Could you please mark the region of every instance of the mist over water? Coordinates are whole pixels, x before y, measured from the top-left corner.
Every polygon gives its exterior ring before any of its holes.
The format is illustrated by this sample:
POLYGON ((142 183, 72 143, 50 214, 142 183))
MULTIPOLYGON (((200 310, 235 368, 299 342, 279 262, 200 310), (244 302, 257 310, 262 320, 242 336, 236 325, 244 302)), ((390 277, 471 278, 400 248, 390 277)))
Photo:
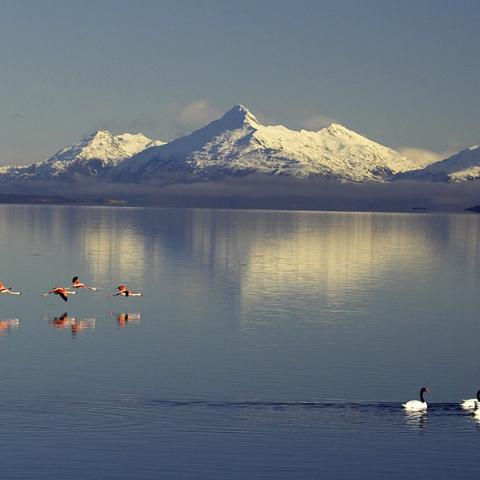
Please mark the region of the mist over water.
POLYGON ((415 475, 442 478, 476 478, 479 462, 476 449, 480 425, 456 404, 463 398, 471 398, 480 387, 477 358, 480 335, 478 320, 480 221, 475 215, 287 212, 149 208, 0 206, 1 281, 23 292, 21 296, 0 296, 0 407, 1 468, 6 478, 206 478, 404 478, 415 475), (55 285, 67 285, 75 274, 99 292, 80 291, 66 302, 54 296, 39 296, 55 285), (416 397, 422 385, 430 386, 428 414, 407 416, 399 404, 416 397), (144 293, 142 298, 110 298, 119 282, 144 293))
POLYGON ((462 212, 467 208, 480 204, 480 184, 476 181, 453 183, 403 180, 381 183, 372 182, 354 183, 342 183, 334 180, 316 179, 298 179, 290 177, 276 177, 257 175, 250 175, 245 177, 234 177, 219 179, 215 181, 175 183, 168 179, 137 183, 112 183, 104 179, 92 177, 60 182, 43 181, 27 182, 2 186, 2 193, 14 195, 64 196, 67 200, 90 202, 98 202, 112 200, 119 200, 132 205, 146 205, 170 207, 242 208, 254 209, 291 210, 375 211, 396 212, 427 211, 440 212, 462 212))

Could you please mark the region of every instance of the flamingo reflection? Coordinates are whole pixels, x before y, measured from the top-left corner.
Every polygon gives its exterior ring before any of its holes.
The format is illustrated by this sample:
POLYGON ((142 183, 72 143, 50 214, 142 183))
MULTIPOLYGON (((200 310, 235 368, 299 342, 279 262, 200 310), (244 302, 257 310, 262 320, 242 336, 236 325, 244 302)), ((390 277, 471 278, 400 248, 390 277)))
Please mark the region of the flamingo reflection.
POLYGON ((49 319, 49 323, 52 327, 61 329, 70 326, 72 319, 69 317, 67 311, 60 316, 49 319))
POLYGON ((0 319, 0 336, 10 332, 14 329, 18 329, 20 325, 20 320, 18 319, 0 319))
POLYGON ((92 319, 84 319, 76 320, 72 322, 71 329, 72 336, 74 336, 81 332, 88 330, 92 330, 95 329, 95 318, 90 318, 92 319))
POLYGON ((61 329, 70 328, 72 336, 75 336, 79 333, 87 330, 91 330, 95 329, 95 318, 83 319, 78 319, 75 317, 69 317, 67 311, 60 316, 49 319, 49 325, 55 328, 61 329))
POLYGON ((123 328, 130 324, 139 323, 140 323, 141 319, 141 313, 129 313, 124 312, 120 313, 116 313, 113 315, 116 315, 118 324, 119 328, 123 328))

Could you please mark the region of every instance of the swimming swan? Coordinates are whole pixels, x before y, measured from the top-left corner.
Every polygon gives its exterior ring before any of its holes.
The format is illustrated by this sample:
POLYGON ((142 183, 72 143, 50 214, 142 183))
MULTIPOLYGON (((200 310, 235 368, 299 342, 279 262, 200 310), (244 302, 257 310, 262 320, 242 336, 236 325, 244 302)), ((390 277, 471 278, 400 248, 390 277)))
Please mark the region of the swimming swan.
POLYGON ((472 412, 475 419, 480 420, 480 402, 476 401, 475 402, 475 406, 473 412, 472 412))
POLYGON ((476 396, 476 398, 471 399, 463 400, 460 406, 465 409, 475 409, 477 406, 477 402, 480 402, 480 390, 478 390, 476 396))
POLYGON ((424 399, 424 393, 431 391, 426 387, 422 387, 420 391, 420 400, 411 400, 402 405, 403 408, 408 411, 415 412, 427 410, 427 404, 424 399))

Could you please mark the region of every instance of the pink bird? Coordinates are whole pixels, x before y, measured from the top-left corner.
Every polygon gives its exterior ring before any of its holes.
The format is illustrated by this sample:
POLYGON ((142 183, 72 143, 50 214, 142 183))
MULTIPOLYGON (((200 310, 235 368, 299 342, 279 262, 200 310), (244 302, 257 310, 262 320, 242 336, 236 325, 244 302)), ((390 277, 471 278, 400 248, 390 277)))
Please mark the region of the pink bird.
POLYGON ((91 287, 80 281, 78 276, 74 276, 72 280, 72 284, 71 287, 73 288, 80 289, 85 288, 83 289, 88 289, 92 291, 97 291, 97 288, 91 287))
POLYGON ((0 294, 9 293, 7 294, 17 295, 21 295, 21 292, 18 292, 12 291, 12 288, 7 288, 1 281, 0 283, 0 294))
POLYGON ((72 295, 77 293, 74 291, 70 291, 63 287, 54 287, 54 288, 49 291, 49 292, 42 294, 42 296, 47 296, 51 294, 58 295, 65 301, 68 301, 68 295, 72 295))
POLYGON ((142 293, 138 292, 134 292, 128 289, 127 289, 126 285, 122 284, 117 287, 118 293, 111 295, 114 296, 127 296, 125 297, 132 296, 142 296, 142 293))

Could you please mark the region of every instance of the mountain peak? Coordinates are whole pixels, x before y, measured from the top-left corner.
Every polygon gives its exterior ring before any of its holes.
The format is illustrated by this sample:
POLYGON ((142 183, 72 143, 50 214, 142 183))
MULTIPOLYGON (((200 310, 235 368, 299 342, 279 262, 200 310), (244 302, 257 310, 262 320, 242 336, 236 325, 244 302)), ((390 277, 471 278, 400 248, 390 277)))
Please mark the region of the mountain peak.
POLYGON ((242 104, 236 104, 229 110, 232 111, 237 111, 245 114, 249 114, 250 112, 247 107, 246 107, 242 104))
POLYGON ((315 132, 290 130, 282 125, 263 126, 244 105, 235 105, 219 119, 188 135, 176 139, 163 146, 147 150, 126 160, 112 172, 112 178, 129 181, 142 179, 149 181, 155 178, 176 182, 223 178, 229 176, 241 176, 253 174, 291 176, 299 178, 316 177, 333 178, 350 181, 385 181, 397 172, 414 169, 415 165, 397 152, 366 138, 337 123, 315 132))
POLYGON ((244 106, 240 104, 237 104, 225 113, 220 120, 222 123, 226 123, 228 128, 237 128, 241 126, 247 126, 258 127, 260 124, 255 116, 244 106))
POLYGON ((113 137, 112 133, 106 130, 97 130, 84 138, 83 141, 91 141, 97 139, 104 139, 113 137))
POLYGON ((64 148, 48 159, 40 164, 59 165, 58 161, 63 165, 62 169, 64 170, 67 164, 78 162, 93 161, 98 161, 103 162, 104 166, 110 166, 120 162, 143 150, 152 143, 152 140, 140 133, 136 134, 126 133, 115 135, 106 130, 99 130, 84 138, 79 142, 71 145, 64 148))
POLYGON ((333 135, 352 134, 353 132, 341 124, 333 123, 326 127, 327 131, 333 135))

